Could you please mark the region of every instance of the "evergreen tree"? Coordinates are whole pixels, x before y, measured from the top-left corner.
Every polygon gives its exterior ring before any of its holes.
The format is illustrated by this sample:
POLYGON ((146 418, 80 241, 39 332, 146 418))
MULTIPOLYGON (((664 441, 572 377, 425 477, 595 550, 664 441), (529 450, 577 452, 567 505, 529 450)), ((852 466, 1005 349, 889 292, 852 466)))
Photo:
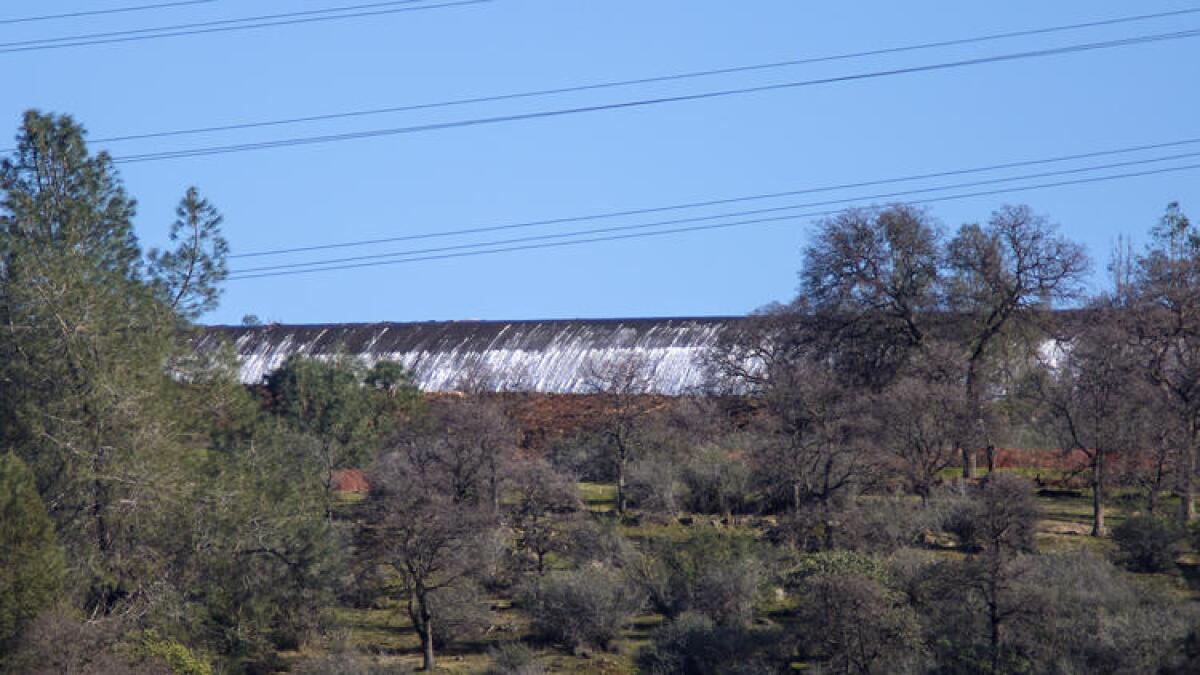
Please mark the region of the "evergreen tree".
POLYGON ((61 589, 64 564, 62 553, 57 543, 53 525, 36 490, 32 472, 15 454, 0 455, 0 654, 27 622, 54 603, 61 589))
POLYGON ((177 247, 169 252, 153 248, 149 253, 150 273, 163 299, 182 319, 193 320, 216 307, 221 291, 219 284, 229 275, 226 262, 229 246, 220 229, 223 218, 216 208, 200 196, 196 187, 190 187, 176 209, 177 220, 170 227, 169 240, 177 247))

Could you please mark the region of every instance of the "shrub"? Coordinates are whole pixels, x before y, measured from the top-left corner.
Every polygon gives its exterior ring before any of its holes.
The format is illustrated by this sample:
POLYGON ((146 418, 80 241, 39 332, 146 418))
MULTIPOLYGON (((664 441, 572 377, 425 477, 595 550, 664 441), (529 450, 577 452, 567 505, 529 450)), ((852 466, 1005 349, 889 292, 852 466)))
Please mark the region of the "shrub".
POLYGON ((803 599, 797 614, 801 643, 805 655, 827 663, 837 672, 855 673, 904 672, 913 668, 922 651, 920 623, 915 612, 902 595, 887 588, 874 579, 856 574, 834 574, 812 576, 803 582, 803 599))
POLYGON ((547 672, 546 668, 539 660, 535 652, 526 645, 519 643, 508 643, 489 652, 492 662, 484 675, 542 675, 547 672))
POLYGON ((752 620, 762 574, 754 541, 746 537, 703 532, 682 543, 668 542, 653 547, 629 565, 631 575, 646 594, 654 608, 668 617, 675 617, 687 612, 701 613, 717 624, 745 624, 752 620))
POLYGON ((751 490, 751 472, 746 463, 719 446, 706 446, 690 459, 682 473, 682 479, 686 489, 684 505, 689 512, 727 515, 745 511, 751 490))
POLYGON ((1182 528, 1164 518, 1148 515, 1138 515, 1128 519, 1112 530, 1112 536, 1118 548, 1117 560, 1132 571, 1149 573, 1169 571, 1175 569, 1175 557, 1179 552, 1184 535, 1182 528))
POLYGON ((628 490, 631 501, 637 508, 657 514, 672 515, 679 511, 681 495, 681 485, 678 478, 677 464, 666 458, 656 456, 635 461, 630 464, 627 472, 628 490))
POLYGON ((465 582, 432 591, 430 595, 430 605, 438 624, 438 630, 434 630, 434 643, 439 650, 452 642, 471 642, 482 638, 490 625, 490 608, 487 601, 476 584, 465 582))
POLYGON ((1035 550, 1035 531, 1039 512, 1029 481, 1015 474, 997 473, 988 476, 984 483, 947 518, 946 529, 957 537, 964 548, 971 552, 987 551, 995 553, 1030 552, 1035 550))
POLYGON ((657 675, 672 675, 763 674, 776 672, 780 656, 774 652, 774 646, 784 643, 774 631, 755 630, 739 626, 717 626, 707 617, 692 613, 686 613, 657 630, 650 643, 638 654, 637 665, 641 672, 657 675))
POLYGON ((597 565, 576 571, 552 573, 537 581, 526 594, 525 601, 533 618, 533 629, 543 637, 571 648, 583 646, 606 648, 618 636, 621 629, 643 606, 643 595, 629 584, 621 574, 608 567, 597 565))
POLYGON ((159 636, 154 630, 148 630, 143 634, 141 643, 134 651, 139 656, 150 659, 158 659, 166 663, 175 675, 212 675, 212 667, 206 662, 198 657, 184 645, 176 641, 159 636))

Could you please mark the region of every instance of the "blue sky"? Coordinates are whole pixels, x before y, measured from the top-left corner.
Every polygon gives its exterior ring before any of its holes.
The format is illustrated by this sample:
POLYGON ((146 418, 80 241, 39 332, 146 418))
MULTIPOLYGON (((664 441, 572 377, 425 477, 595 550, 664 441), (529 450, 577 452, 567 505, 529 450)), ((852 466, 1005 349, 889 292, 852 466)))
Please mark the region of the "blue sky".
MULTIPOLYGON (((234 253, 545 219, 853 182, 1200 137, 1200 37, 1126 48, 758 94, 336 143, 123 165, 120 172, 139 203, 138 232, 147 246, 162 243, 177 199, 194 184, 221 209, 234 253)), ((10 138, 26 108, 72 113, 94 138, 444 100, 826 55, 1192 7, 1187 3, 1017 0, 1001 3, 890 1, 822 3, 793 0, 499 0, 480 5, 260 30, 0 55, 0 121, 10 138)), ((222 306, 205 320, 237 323, 245 313, 283 322, 379 321, 736 314, 792 295, 810 219, 724 230, 228 283, 222 306)), ((422 124, 831 76, 1200 27, 1197 15, 1015 40, 673 83, 231 133, 102 145, 115 155, 422 124)), ((1110 246, 1120 233, 1140 238, 1172 199, 1200 217, 1200 170, 940 204, 932 212, 949 227, 984 218, 1001 203, 1028 203, 1092 251, 1099 283, 1110 246)), ((175 9, 61 21, 0 25, 0 42, 357 4, 366 0, 220 1, 175 9)), ((3 18, 141 4, 127 0, 7 0, 3 18)), ((480 241, 476 238, 383 245, 285 258, 232 260, 232 268, 480 241)), ((605 222, 500 233, 501 238, 609 225, 605 222)), ((1200 150, 1194 147, 1109 159, 1115 161, 1200 150)), ((861 189, 827 195, 851 198, 871 193, 861 189)))

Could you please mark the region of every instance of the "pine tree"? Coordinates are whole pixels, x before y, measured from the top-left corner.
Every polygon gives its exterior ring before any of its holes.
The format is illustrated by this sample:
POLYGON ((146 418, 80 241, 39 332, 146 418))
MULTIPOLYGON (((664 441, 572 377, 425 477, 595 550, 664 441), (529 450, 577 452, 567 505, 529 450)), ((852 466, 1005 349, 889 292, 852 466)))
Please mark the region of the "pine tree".
POLYGON ((64 563, 62 552, 57 543, 53 525, 37 492, 32 471, 12 452, 0 455, 0 654, 30 619, 53 604, 61 590, 64 563))

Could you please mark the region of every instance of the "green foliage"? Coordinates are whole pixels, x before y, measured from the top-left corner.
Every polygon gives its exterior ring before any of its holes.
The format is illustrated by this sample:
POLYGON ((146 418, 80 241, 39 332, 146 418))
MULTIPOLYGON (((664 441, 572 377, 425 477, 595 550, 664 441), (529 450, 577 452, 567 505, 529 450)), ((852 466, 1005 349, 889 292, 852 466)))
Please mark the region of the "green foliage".
POLYGON ((0 438, 29 464, 67 553, 69 590, 91 610, 109 612, 126 599, 142 597, 140 586, 153 580, 159 562, 150 545, 181 465, 167 390, 175 386, 163 368, 175 347, 176 318, 141 275, 141 254, 132 226, 134 207, 106 154, 88 155, 82 128, 69 117, 27 112, 14 156, 0 161, 0 368, 0 438))
POLYGON ((219 229, 223 218, 214 206, 200 196, 196 187, 190 187, 176 209, 177 219, 169 229, 169 241, 177 247, 169 252, 151 248, 148 254, 150 276, 164 303, 175 311, 180 318, 190 321, 215 308, 221 293, 219 285, 228 275, 226 260, 230 247, 219 229))
POLYGON ((1167 519, 1150 515, 1138 515, 1129 518, 1113 529, 1112 536, 1118 548, 1117 559, 1126 567, 1137 572, 1166 572, 1176 569, 1175 559, 1180 551, 1185 532, 1182 528, 1167 519))
POLYGON ((271 409, 297 429, 326 442, 325 458, 329 469, 367 466, 378 452, 382 439, 393 429, 399 415, 413 412, 420 401, 407 373, 397 364, 384 361, 367 370, 356 358, 344 357, 325 360, 295 355, 268 377, 266 384, 271 409))
POLYGON ((872 555, 848 550, 831 550, 802 555, 796 563, 786 574, 790 586, 799 587, 808 579, 818 577, 856 575, 886 584, 889 580, 888 567, 884 561, 872 555))
POLYGON ((4 649, 28 622, 55 603, 60 593, 64 568, 63 554, 56 540, 53 524, 35 487, 33 474, 19 458, 10 452, 0 456, 0 652, 4 649))
POLYGON ((143 658, 158 659, 166 663, 175 675, 212 675, 213 671, 209 664, 198 657, 184 645, 176 641, 161 637, 156 631, 148 630, 142 636, 141 641, 134 651, 136 655, 143 658))
POLYGON ((169 568, 174 594, 161 599, 152 619, 173 634, 193 636, 231 666, 272 666, 276 649, 295 648, 321 626, 325 609, 332 603, 342 565, 342 538, 327 515, 323 489, 323 472, 313 458, 314 439, 268 424, 261 427, 249 444, 223 452, 212 452, 190 493, 170 512, 176 529, 162 547, 169 555, 169 568))

